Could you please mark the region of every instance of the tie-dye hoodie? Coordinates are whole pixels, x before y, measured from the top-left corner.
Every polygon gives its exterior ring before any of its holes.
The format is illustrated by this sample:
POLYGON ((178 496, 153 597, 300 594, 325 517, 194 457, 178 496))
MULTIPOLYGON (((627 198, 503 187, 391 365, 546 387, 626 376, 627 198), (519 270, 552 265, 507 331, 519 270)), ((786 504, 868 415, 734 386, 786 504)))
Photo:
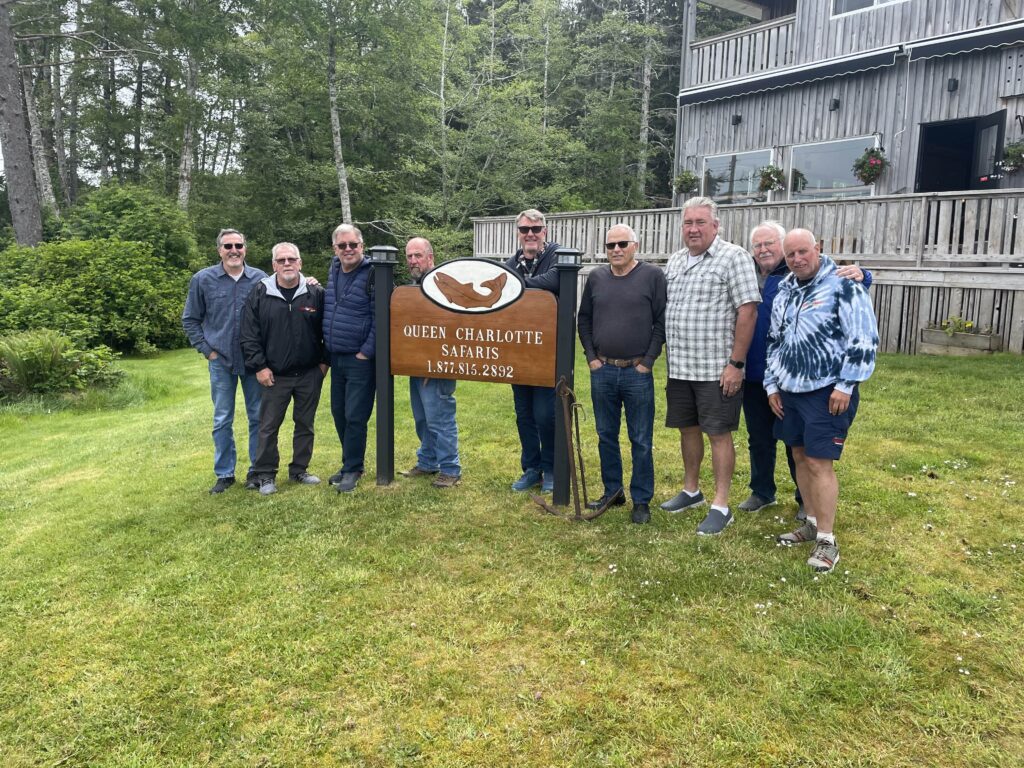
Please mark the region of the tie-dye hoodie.
POLYGON ((878 339, 876 320, 868 291, 861 284, 836 276, 837 265, 828 256, 822 255, 818 273, 805 284, 800 284, 792 274, 782 282, 773 305, 767 348, 767 368, 764 379, 764 388, 769 395, 782 390, 796 393, 813 391, 833 384, 837 390, 850 394, 859 382, 868 380, 874 369, 878 339))

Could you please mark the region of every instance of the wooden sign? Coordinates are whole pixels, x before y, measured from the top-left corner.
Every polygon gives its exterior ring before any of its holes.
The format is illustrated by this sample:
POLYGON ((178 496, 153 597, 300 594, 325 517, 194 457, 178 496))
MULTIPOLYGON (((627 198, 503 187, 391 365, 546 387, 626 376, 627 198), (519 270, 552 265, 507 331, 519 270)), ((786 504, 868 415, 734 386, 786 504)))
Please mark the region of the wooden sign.
POLYGON ((391 374, 420 377, 484 381, 554 387, 557 303, 551 292, 524 288, 518 275, 493 262, 475 259, 464 259, 445 263, 424 275, 420 286, 404 286, 394 289, 391 300, 391 374))

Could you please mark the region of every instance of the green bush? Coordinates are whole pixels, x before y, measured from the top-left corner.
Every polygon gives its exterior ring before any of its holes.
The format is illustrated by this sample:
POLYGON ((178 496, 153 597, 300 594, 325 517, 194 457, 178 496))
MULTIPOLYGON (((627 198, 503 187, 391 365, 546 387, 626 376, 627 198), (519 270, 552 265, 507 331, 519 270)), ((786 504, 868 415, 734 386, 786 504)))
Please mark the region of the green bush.
POLYGON ((90 350, 77 349, 68 337, 51 330, 33 330, 0 337, 0 395, 9 397, 83 390, 94 386, 108 387, 117 383, 124 374, 114 366, 118 355, 105 346, 90 350))
POLYGON ((0 333, 44 329, 56 330, 69 337, 81 349, 105 345, 121 352, 149 352, 156 348, 182 347, 185 342, 180 320, 190 275, 187 271, 171 266, 153 255, 150 244, 112 240, 50 242, 33 248, 13 246, 0 254, 0 273, 6 277, 0 285, 0 333))
POLYGON ((177 206, 174 200, 161 196, 142 186, 108 182, 90 193, 67 216, 67 231, 71 238, 86 240, 114 238, 151 244, 154 255, 166 264, 193 272, 206 265, 201 261, 191 224, 186 213, 177 206))

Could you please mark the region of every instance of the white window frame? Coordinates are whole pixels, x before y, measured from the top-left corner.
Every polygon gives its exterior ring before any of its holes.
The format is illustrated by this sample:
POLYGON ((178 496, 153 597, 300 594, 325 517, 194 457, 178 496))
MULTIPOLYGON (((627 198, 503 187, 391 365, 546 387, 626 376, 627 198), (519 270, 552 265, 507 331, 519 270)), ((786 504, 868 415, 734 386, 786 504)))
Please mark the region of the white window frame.
MULTIPOLYGON (((759 154, 767 151, 769 154, 768 164, 776 164, 776 150, 772 147, 759 148, 759 149, 736 152, 721 153, 703 156, 702 160, 700 180, 701 180, 701 195, 714 199, 714 197, 706 192, 704 188, 704 181, 707 161, 718 158, 735 156, 739 157, 743 155, 754 154, 759 154)), ((721 205, 728 205, 747 204, 743 202, 738 203, 734 202, 732 203, 718 203, 721 205)), ((773 192, 768 192, 768 201, 772 201, 773 192)))
POLYGON ((850 16, 857 14, 874 11, 881 7, 888 5, 893 5, 899 3, 907 2, 909 0, 874 0, 871 6, 850 11, 846 11, 839 13, 834 12, 836 0, 828 0, 830 4, 830 18, 838 18, 850 16))
MULTIPOLYGON (((797 202, 804 201, 793 197, 792 182, 793 167, 796 151, 801 148, 820 146, 835 143, 859 141, 871 141, 871 146, 877 149, 880 145, 880 135, 876 133, 859 136, 846 137, 823 141, 790 145, 786 170, 787 188, 786 192, 789 200, 797 202)), ((876 185, 874 182, 869 185, 870 191, 868 196, 874 196, 876 192, 876 185)))

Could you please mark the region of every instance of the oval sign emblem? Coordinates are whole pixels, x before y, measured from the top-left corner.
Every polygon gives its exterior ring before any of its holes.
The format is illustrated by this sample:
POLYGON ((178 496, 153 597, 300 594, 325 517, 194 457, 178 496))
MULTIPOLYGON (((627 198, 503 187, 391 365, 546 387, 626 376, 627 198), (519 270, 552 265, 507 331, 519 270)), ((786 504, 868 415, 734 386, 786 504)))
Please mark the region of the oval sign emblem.
POLYGON ((496 311, 513 303, 521 297, 525 289, 524 283, 518 274, 502 265, 485 259, 467 258, 442 263, 426 274, 421 280, 421 289, 430 300, 439 306, 450 311, 468 313, 486 313, 496 311))

